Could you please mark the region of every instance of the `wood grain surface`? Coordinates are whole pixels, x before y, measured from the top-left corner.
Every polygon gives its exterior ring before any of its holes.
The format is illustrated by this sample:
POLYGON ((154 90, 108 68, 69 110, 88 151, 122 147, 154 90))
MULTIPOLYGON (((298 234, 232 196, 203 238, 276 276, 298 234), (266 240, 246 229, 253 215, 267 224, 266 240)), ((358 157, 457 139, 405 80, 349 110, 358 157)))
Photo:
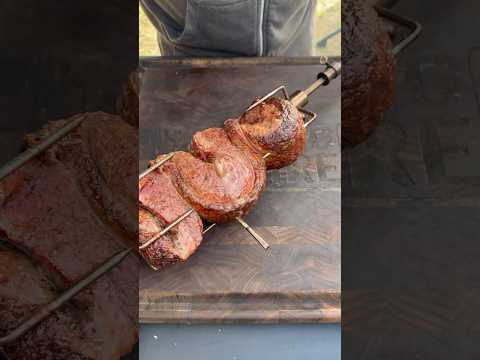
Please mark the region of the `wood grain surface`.
MULTIPOLYGON (((268 184, 255 209, 244 219, 270 243, 271 247, 266 252, 237 222, 219 226, 207 234, 201 247, 186 263, 176 265, 160 272, 154 272, 145 265, 139 271, 139 314, 141 322, 169 323, 230 322, 338 322, 340 318, 340 166, 340 79, 323 88, 312 96, 308 109, 318 112, 319 118, 308 128, 308 141, 304 155, 291 167, 269 172, 268 184)), ((307 87, 322 68, 314 58, 315 65, 300 65, 212 66, 169 63, 151 59, 143 63, 140 111, 140 170, 144 169, 148 160, 159 154, 186 148, 194 131, 211 127, 220 127, 225 119, 239 115, 256 96, 260 96, 279 85, 286 84, 290 92, 307 87)))
POLYGON ((476 19, 480 9, 480 3, 464 0, 455 3, 445 0, 439 0, 432 7, 430 2, 399 1, 393 11, 420 22, 425 29, 417 41, 405 50, 397 60, 396 98, 383 123, 366 142, 342 154, 342 260, 345 265, 342 270, 342 358, 359 360, 380 359, 480 359, 480 311, 479 239, 480 209, 480 56, 476 19))

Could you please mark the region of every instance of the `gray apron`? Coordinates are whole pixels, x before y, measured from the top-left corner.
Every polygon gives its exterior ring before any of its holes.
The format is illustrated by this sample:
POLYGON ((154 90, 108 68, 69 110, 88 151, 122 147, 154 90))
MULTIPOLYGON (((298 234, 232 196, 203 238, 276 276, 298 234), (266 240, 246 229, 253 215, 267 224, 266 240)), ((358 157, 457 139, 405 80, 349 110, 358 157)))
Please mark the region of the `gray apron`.
POLYGON ((312 56, 312 22, 315 0, 140 0, 145 12, 158 31, 158 40, 162 55, 170 56, 312 56))

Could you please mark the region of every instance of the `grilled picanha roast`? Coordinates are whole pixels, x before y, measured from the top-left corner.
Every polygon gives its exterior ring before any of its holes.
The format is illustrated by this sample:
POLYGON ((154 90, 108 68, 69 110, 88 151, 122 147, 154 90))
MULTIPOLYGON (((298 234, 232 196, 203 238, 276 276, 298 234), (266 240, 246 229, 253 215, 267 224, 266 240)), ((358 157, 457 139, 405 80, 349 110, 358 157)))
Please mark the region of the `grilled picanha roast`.
MULTIPOLYGON (((230 221, 247 213, 257 201, 266 183, 266 168, 279 168, 293 163, 303 151, 305 143, 305 132, 303 117, 291 103, 285 100, 273 98, 243 114, 240 118, 225 120, 224 129, 212 128, 194 133, 190 146, 190 152, 176 152, 173 157, 158 169, 145 177, 139 182, 140 214, 139 232, 140 231, 139 245, 143 244, 157 234, 167 225, 191 208, 195 210, 189 217, 174 228, 170 235, 162 237, 141 251, 145 258, 153 267, 158 269, 177 261, 183 261, 194 252, 201 242, 201 229, 198 216, 210 222, 220 223, 230 221), (267 160, 267 166, 263 157, 269 153, 267 160)), ((163 158, 163 155, 152 161, 151 165, 163 158)))
POLYGON ((394 73, 395 69, 392 51, 392 44, 388 32, 383 26, 374 8, 365 1, 357 0, 342 0, 342 61, 343 65, 342 80, 342 147, 355 145, 366 139, 383 117, 384 113, 392 103, 394 91, 394 73))
MULTIPOLYGON (((76 282, 118 251, 125 248, 125 242, 136 243, 137 231, 137 208, 138 144, 137 131, 117 116, 100 113, 89 113, 79 127, 16 170, 0 182, 0 236, 30 256, 60 292, 76 282)), ((131 351, 137 340, 138 298, 137 257, 130 256, 72 299, 70 303, 84 319, 82 327, 91 328, 95 338, 90 354, 84 358, 101 359, 118 359, 121 355, 131 351)), ((63 125, 64 121, 53 121, 36 134, 27 137, 27 144, 32 144, 63 125)), ((54 359, 67 359, 76 358, 57 353, 54 359)), ((44 345, 30 342, 31 351, 44 345)), ((0 320, 0 329, 4 330, 5 318, 0 320)), ((30 340, 31 333, 24 335, 26 341, 30 340)), ((72 347, 71 351, 74 355, 78 351, 72 347)))

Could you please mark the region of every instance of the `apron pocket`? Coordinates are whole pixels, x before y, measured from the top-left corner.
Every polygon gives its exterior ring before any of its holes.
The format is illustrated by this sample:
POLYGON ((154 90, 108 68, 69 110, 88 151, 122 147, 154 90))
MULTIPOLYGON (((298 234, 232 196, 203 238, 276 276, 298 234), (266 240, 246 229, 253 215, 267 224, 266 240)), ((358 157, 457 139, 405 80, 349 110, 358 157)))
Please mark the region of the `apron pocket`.
POLYGON ((257 1, 253 0, 187 0, 187 6, 185 24, 183 31, 177 36, 171 33, 169 37, 170 41, 177 45, 199 48, 206 50, 235 53, 239 55, 253 56, 257 54, 258 41, 257 32, 258 22, 257 1))

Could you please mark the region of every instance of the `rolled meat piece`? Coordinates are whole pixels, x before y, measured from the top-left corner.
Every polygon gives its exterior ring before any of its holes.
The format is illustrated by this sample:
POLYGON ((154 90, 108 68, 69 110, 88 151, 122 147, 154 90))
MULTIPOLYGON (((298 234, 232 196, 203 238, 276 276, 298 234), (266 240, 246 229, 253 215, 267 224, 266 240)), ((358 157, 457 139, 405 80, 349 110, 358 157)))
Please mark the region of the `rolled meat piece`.
MULTIPOLYGON (((190 209, 189 205, 178 193, 172 182, 170 173, 172 169, 171 164, 167 163, 165 165, 142 178, 139 183, 139 246, 144 244, 159 233, 166 227, 190 209)), ((203 223, 196 212, 192 212, 190 215, 164 235, 145 248, 140 250, 141 254, 151 267, 158 270, 175 263, 187 260, 196 250, 202 241, 203 223)))
POLYGON ((271 154, 265 159, 267 169, 278 169, 292 164, 303 152, 306 139, 306 131, 304 127, 303 116, 289 101, 280 98, 272 97, 243 114, 240 118, 233 119, 229 119, 224 122, 224 128, 233 144, 246 152, 251 152, 263 157, 268 153, 271 154))
POLYGON ((171 162, 176 167, 171 171, 175 176, 175 183, 180 194, 198 213, 202 218, 212 222, 225 222, 230 221, 248 212, 257 201, 266 183, 266 173, 265 162, 261 157, 250 152, 245 152, 233 145, 224 130, 220 128, 210 128, 194 134, 191 144, 191 152, 177 152, 171 162))

